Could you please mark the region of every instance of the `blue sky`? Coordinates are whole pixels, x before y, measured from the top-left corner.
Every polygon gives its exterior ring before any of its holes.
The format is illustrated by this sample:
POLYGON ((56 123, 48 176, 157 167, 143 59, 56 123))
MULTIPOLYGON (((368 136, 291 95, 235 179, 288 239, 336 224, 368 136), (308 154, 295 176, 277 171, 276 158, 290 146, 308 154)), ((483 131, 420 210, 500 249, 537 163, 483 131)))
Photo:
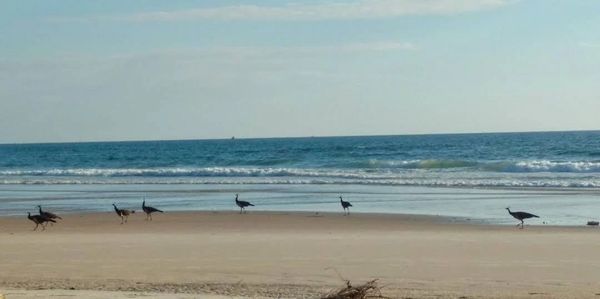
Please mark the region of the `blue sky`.
POLYGON ((272 1, 10 1, 0 1, 0 142, 28 142, 249 137, 395 134, 600 129, 600 91, 600 2, 593 0, 400 0, 272 1))

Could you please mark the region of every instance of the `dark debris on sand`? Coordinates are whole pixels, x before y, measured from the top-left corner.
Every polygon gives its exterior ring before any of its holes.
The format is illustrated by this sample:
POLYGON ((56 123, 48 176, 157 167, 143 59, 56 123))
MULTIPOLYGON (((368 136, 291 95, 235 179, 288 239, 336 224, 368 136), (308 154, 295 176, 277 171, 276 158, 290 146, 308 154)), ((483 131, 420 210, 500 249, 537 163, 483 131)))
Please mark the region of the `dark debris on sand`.
POLYGON ((379 298, 389 298, 382 295, 381 293, 381 289, 378 285, 376 279, 368 282, 364 284, 356 286, 352 286, 349 280, 346 280, 346 285, 344 288, 334 291, 323 297, 320 299, 356 299, 379 298))

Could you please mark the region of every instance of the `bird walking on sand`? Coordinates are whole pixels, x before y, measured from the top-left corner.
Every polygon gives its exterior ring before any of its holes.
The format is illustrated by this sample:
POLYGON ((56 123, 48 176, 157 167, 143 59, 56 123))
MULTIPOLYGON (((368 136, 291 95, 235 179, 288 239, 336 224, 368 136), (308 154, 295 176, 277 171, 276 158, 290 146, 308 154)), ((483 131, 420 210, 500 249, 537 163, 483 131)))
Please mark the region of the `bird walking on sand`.
POLYGON ((33 230, 37 230, 38 226, 40 226, 41 225, 43 229, 41 230, 45 230, 45 226, 47 225, 47 222, 53 222, 55 223, 56 221, 45 216, 41 215, 33 215, 33 217, 29 211, 28 214, 28 219, 35 223, 36 225, 33 230))
POLYGON ((514 217, 516 219, 520 221, 520 223, 516 225, 521 227, 519 228, 522 229, 523 229, 524 223, 524 219, 535 218, 539 218, 539 216, 529 213, 520 211, 514 212, 511 211, 509 207, 508 207, 506 208, 510 215, 514 217))
MULTIPOLYGON (((43 211, 41 205, 36 206, 39 208, 39 213, 40 215, 48 218, 53 220, 58 219, 62 220, 63 219, 59 216, 53 213, 47 211, 43 211)), ((49 223, 51 224, 51 225, 56 222, 54 221, 49 223)))
POLYGON ((146 214, 146 221, 150 220, 151 222, 152 220, 152 213, 157 212, 164 213, 163 211, 150 206, 146 206, 145 202, 145 198, 143 201, 142 208, 143 210, 146 214))
POLYGON ((255 206, 249 202, 245 201, 238 200, 239 194, 236 194, 235 201, 235 202, 238 207, 240 207, 240 214, 245 213, 245 208, 248 206, 255 206))
POLYGON ((349 215, 349 207, 352 207, 352 204, 350 202, 342 200, 342 196, 340 196, 340 201, 342 208, 343 206, 344 211, 344 215, 349 215))
POLYGON ((121 224, 126 223, 129 215, 135 213, 135 210, 133 210, 119 209, 113 202, 113 206, 116 213, 122 220, 121 224))

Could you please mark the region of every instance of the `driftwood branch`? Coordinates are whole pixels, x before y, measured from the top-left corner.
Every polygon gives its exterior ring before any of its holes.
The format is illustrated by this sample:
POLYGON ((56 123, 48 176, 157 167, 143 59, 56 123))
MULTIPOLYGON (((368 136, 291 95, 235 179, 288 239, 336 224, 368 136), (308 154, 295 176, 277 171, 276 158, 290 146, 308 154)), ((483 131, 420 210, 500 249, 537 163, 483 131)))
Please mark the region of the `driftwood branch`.
POLYGON ((352 286, 349 280, 346 280, 346 285, 344 288, 330 292, 330 293, 320 299, 357 299, 380 298, 389 298, 381 295, 381 289, 377 283, 377 279, 368 281, 368 282, 364 284, 356 286, 352 286))

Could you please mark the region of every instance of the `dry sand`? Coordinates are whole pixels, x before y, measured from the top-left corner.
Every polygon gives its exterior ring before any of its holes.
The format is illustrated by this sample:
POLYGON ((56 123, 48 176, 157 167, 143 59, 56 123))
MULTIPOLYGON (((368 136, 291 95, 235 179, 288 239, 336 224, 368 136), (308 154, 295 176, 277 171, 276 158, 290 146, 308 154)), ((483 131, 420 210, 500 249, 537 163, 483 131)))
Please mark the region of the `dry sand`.
POLYGON ((526 226, 524 230, 508 227, 471 224, 447 218, 399 215, 354 214, 347 216, 332 214, 251 212, 243 215, 231 212, 159 213, 148 223, 141 214, 133 214, 125 225, 120 225, 120 219, 112 213, 65 215, 64 220, 44 231, 31 231, 34 225, 24 217, 0 217, 0 294, 8 295, 7 299, 64 296, 80 298, 223 298, 239 297, 314 298, 344 284, 338 274, 357 284, 377 277, 387 296, 404 298, 600 298, 600 232, 597 228, 573 227, 526 226))

